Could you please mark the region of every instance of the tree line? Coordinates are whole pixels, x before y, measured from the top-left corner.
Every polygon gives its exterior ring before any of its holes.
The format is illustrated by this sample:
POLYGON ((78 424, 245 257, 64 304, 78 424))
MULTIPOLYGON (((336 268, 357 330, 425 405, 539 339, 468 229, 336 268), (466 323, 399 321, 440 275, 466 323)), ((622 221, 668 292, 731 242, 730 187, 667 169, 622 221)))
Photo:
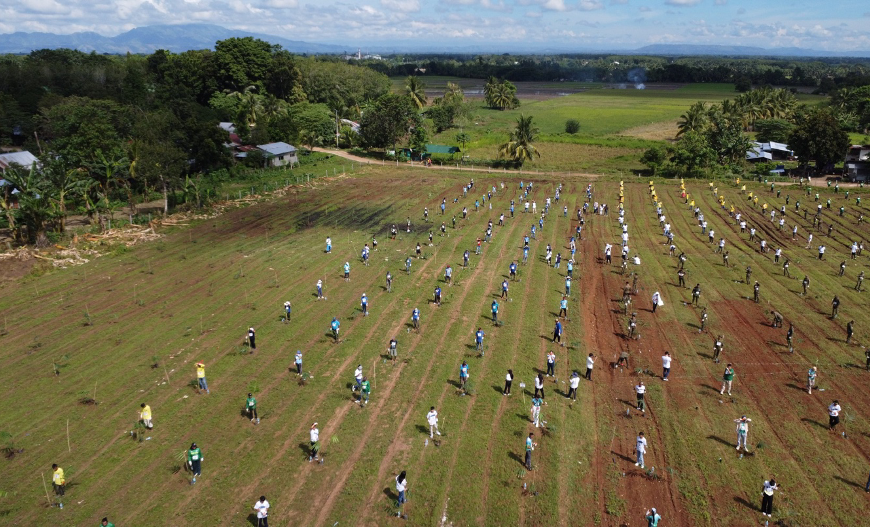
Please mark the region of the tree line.
MULTIPOLYGON (((785 143, 793 152, 804 170, 809 171, 811 167, 817 173, 824 173, 833 170, 834 165, 843 160, 849 144, 847 127, 833 104, 813 106, 798 104, 794 95, 786 89, 774 89, 767 87, 747 92, 715 105, 700 101, 692 105, 679 119, 677 140, 673 145, 649 148, 640 159, 655 174, 661 172, 691 176, 699 176, 712 170, 742 173, 745 165, 746 153, 753 147, 748 132, 756 132, 756 141, 785 143)), ((756 172, 766 174, 772 167, 765 163, 758 165, 756 172)))

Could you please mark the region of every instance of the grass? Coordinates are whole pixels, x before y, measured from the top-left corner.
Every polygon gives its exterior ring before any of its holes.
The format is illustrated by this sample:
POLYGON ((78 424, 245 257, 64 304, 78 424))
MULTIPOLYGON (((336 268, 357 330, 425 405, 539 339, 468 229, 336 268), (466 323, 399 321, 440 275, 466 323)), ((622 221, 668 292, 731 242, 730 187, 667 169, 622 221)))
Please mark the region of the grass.
MULTIPOLYGON (((864 517, 864 496, 842 480, 864 483, 866 461, 859 442, 868 434, 864 371, 843 364, 863 364, 860 349, 840 342, 845 317, 855 318, 862 343, 870 326, 862 294, 849 289, 866 260, 850 262, 845 280, 835 274, 846 241, 863 234, 850 204, 847 218, 824 215, 837 226, 827 261, 818 261, 803 245, 773 232, 768 236, 792 255, 792 275, 812 275, 812 299, 795 295, 796 284, 737 233, 702 181, 687 184, 716 231, 726 237, 735 269, 725 270, 678 197, 675 180, 656 184, 681 248, 690 256, 688 282, 701 282, 712 331, 726 333, 725 359, 736 364, 735 403, 718 401, 720 366, 709 361, 710 337, 696 332, 697 312, 681 303, 689 294, 671 285, 676 279, 643 182, 627 182, 626 203, 632 250, 642 258, 640 292, 634 299, 644 338, 630 344, 632 369, 611 370, 607 364, 622 344, 623 316, 612 312, 623 278, 595 261, 604 243, 618 238, 615 207, 609 217, 587 217, 563 348, 548 339, 564 282, 564 269, 549 269, 539 260, 548 241, 563 254, 589 179, 538 177, 534 197, 539 204, 563 182, 562 202, 555 206, 500 311, 505 327, 492 327, 488 309, 532 219, 520 213, 501 227, 468 269, 461 269, 462 254, 516 193, 515 181, 502 175, 475 174, 476 188, 498 186, 493 212, 472 212, 440 238, 437 203, 448 197, 448 219, 474 196, 453 203, 469 175, 368 166, 349 178, 293 187, 287 195, 167 231, 162 241, 2 286, 0 313, 7 318, 0 373, 5 398, 28 403, 0 408, 0 422, 22 452, 0 462, 7 524, 80 525, 105 516, 122 524, 243 525, 257 496, 269 497, 274 524, 404 524, 545 525, 642 523, 640 508, 655 506, 670 515, 670 523, 741 525, 754 513, 737 497, 755 506, 761 481, 773 473, 787 491, 774 510, 792 523, 857 525, 864 517), (551 349, 557 354, 556 379, 547 378, 543 414, 551 434, 538 434, 533 472, 520 472, 533 378, 551 349), (796 355, 783 352, 781 332, 762 325, 765 307, 744 300, 749 287, 738 282, 747 263, 764 286, 763 297, 800 328, 796 355), (661 351, 673 352, 676 366, 668 385, 646 376, 648 416, 624 415, 639 368, 659 373, 661 351), (36 472, 47 472, 54 461, 69 471, 71 484, 64 510, 31 507, 45 500, 36 472), (848 440, 833 436, 810 420, 823 422, 828 398, 848 403, 848 440), (749 442, 766 446, 751 457, 735 458, 732 420, 742 413, 754 418, 749 442), (582 382, 577 404, 564 400, 570 371, 582 371, 589 350, 601 355, 593 382, 582 382), (402 470, 409 472, 409 522, 386 516, 394 501, 392 479, 402 470), (203 476, 192 488, 177 456, 195 440, 204 451, 203 476), (647 461, 659 478, 646 478, 626 459, 641 428, 651 441, 647 461), (353 403, 347 386, 358 363, 372 384, 371 402, 364 409, 353 403), (130 438, 132 419, 143 401, 153 408, 155 427, 141 443, 130 438), (810 397, 796 389, 810 361, 819 365, 822 393, 810 397), (431 227, 437 234, 425 260, 414 260, 410 277, 402 263, 431 227), (325 464, 307 463, 308 428, 317 421, 325 464), (454 266, 455 287, 445 286, 441 308, 428 301, 448 262, 454 266), (456 384, 460 362, 468 360, 475 395, 458 396, 456 384), (443 436, 427 444, 425 417, 430 406, 438 408, 443 436), (255 392, 262 421, 256 426, 240 414, 247 392, 255 392), (205 362, 211 395, 200 394, 191 386, 197 361, 205 362), (841 320, 831 321, 820 315, 835 292, 843 300, 841 320), (380 242, 367 268, 356 257, 374 233, 380 242), (411 219, 415 232, 388 241, 389 225, 411 219), (652 317, 646 310, 650 291, 661 290, 667 304, 652 317), (298 348, 304 355, 305 384, 288 369, 298 348), (333 315, 342 320, 342 342, 336 346, 326 334, 333 315), (479 326, 486 332, 484 359, 474 357, 473 334, 479 326), (240 343, 249 325, 258 329, 254 354, 240 343), (99 379, 98 406, 78 404, 99 379), (500 395, 506 370, 514 370, 513 396, 500 395), (415 306, 422 311, 420 333, 406 328, 415 306), (389 338, 397 337, 399 362, 386 359, 389 338), (291 322, 278 321, 284 300, 294 303, 291 322), (356 312, 362 292, 368 293, 370 317, 356 312), (324 279, 326 302, 313 298, 316 280, 324 279), (382 288, 387 269, 394 274, 392 294, 382 288), (351 262, 351 282, 340 278, 343 262, 351 262), (66 448, 65 419, 70 418, 71 453, 66 448), (322 253, 326 236, 333 239, 333 253, 322 253), (429 207, 432 224, 423 224, 422 207, 429 207), (63 363, 58 377, 48 366, 63 363)), ((595 199, 615 203, 617 180, 595 179, 595 199)), ((748 184, 776 208, 791 194, 791 210, 799 190, 789 186, 778 199, 764 187, 748 184)), ((720 180, 719 189, 729 201, 741 199, 736 185, 720 180)), ((741 202, 740 207, 759 226, 770 224, 741 202)), ((566 150, 576 163, 595 150, 566 150)), ((822 199, 845 200, 831 190, 820 189, 822 199)))

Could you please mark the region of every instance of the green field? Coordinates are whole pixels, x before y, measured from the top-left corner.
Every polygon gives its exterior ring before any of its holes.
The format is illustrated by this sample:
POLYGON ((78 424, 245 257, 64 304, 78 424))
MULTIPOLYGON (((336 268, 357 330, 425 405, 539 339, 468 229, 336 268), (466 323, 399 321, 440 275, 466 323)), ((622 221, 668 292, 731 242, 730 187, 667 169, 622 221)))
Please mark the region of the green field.
POLYGON ((668 525, 744 525, 757 523, 760 482, 774 474, 784 491, 776 496, 773 522, 789 525, 861 525, 865 516, 868 424, 863 350, 870 326, 864 295, 853 289, 857 272, 867 268, 867 255, 848 260, 847 243, 869 237, 855 215, 868 213, 869 197, 859 206, 831 190, 820 190, 835 206, 823 219, 836 227, 832 239, 814 234, 829 247, 824 262, 805 246, 809 222, 791 212, 799 195, 804 207, 816 205, 793 185, 779 197, 762 187, 750 187, 776 209, 790 196, 788 224, 797 221, 801 240, 793 241, 747 203, 734 184, 720 180, 718 190, 792 262, 791 279, 742 235, 702 181, 688 186, 716 233, 727 238, 733 267, 725 268, 693 220, 673 181, 657 183, 659 196, 688 260, 688 284, 701 283, 711 332, 698 333, 699 309, 687 305, 689 290, 676 288, 675 258, 669 257, 643 180, 627 182, 625 202, 631 249, 642 259, 633 310, 639 313, 641 340, 626 340, 619 300, 625 277, 600 261, 605 242, 618 243, 617 180, 560 176, 536 179, 532 197, 539 206, 564 182, 562 200, 550 214, 500 311, 503 327, 490 323, 490 307, 532 221, 531 213, 508 217, 478 257, 473 255, 474 242, 517 194, 518 178, 492 175, 371 166, 359 172, 291 187, 272 199, 229 208, 222 215, 160 230, 165 238, 124 250, 101 246, 106 254, 82 266, 29 275, 0 285, 3 402, 0 431, 11 434, 15 454, 0 462, 0 522, 5 525, 94 525, 105 515, 118 525, 256 525, 250 508, 261 494, 269 497, 273 525, 637 525, 647 507, 657 507, 668 525), (556 271, 542 261, 546 243, 565 256, 587 183, 594 184, 595 200, 611 204, 610 216, 587 215, 562 349, 549 340, 564 287, 565 263, 556 271), (548 350, 557 353, 556 378, 546 378, 545 432, 538 430, 533 472, 521 470, 533 376, 544 369, 548 350), (738 369, 733 399, 718 396, 722 365, 711 362, 712 339, 718 332, 726 335, 724 358, 738 369), (67 470, 65 509, 48 508, 41 476, 49 483, 53 461, 67 470), (564 399, 571 370, 583 371, 590 351, 599 357, 593 382, 582 381, 577 404, 564 399), (192 487, 178 457, 195 440, 203 450, 203 477, 192 487), (370 405, 355 405, 349 386, 358 363, 374 385, 370 405), (142 401, 153 407, 155 428, 142 443, 129 436, 142 401), (753 417, 750 454, 742 458, 734 448, 734 417, 753 417), (498 186, 492 209, 474 212, 472 196, 462 197, 461 188, 473 175, 477 197, 487 187, 498 186), (393 477, 408 471, 408 521, 395 518, 393 477), (769 327, 771 308, 797 326, 796 353, 786 352, 783 329, 769 327), (846 438, 826 430, 826 406, 834 398, 841 399, 846 438), (307 462, 308 429, 318 421, 325 464, 307 462), (650 442, 646 472, 633 466, 634 437, 642 429, 650 442), (426 412, 434 404, 441 418, 441 443, 427 442, 426 412), (633 412, 634 386, 641 378, 648 384, 648 413, 633 412), (205 362, 211 395, 198 394, 192 385, 197 360, 205 362), (253 425, 241 411, 248 391, 258 396, 261 424, 253 425), (761 305, 747 299, 752 287, 741 282, 747 264, 763 287, 761 305), (659 356, 667 349, 676 357, 671 382, 661 382, 659 356), (802 393, 806 368, 818 364, 820 392, 802 393), (461 396, 457 372, 463 359, 471 365, 471 392, 461 396), (304 353, 305 386, 290 370, 296 349, 304 353), (389 224, 403 225, 410 217, 414 232, 389 241, 389 224), (358 253, 375 233, 380 243, 365 267, 358 253), (472 335, 479 326, 486 332, 484 358, 476 357, 472 335), (241 343, 248 326, 257 328, 257 349, 252 355, 241 343), (327 328, 333 316, 341 320, 342 343, 333 344, 327 328), (654 315, 648 311, 651 292, 660 290, 667 303, 654 315), (419 241, 423 255, 405 275, 402 264, 419 241), (440 237, 438 205, 447 197, 447 236, 440 237), (845 345, 843 326, 854 317, 857 344, 845 345), (623 348, 631 353, 629 369, 609 367, 623 348), (512 397, 500 394, 506 370, 515 372, 512 397), (839 319, 826 318, 834 293, 843 301, 839 319), (806 273, 812 278, 811 296, 800 296, 799 280, 806 273), (399 361, 388 361, 387 342, 398 338, 399 361), (414 307, 422 310, 420 333, 409 327, 414 307), (454 286, 441 283, 446 264, 454 266, 454 286), (441 308, 431 303, 434 286, 445 289, 441 308), (293 302, 292 321, 280 321, 285 300, 293 302), (358 311, 361 294, 369 295, 369 317, 358 311), (326 300, 315 299, 316 280, 324 279, 326 300), (387 269, 395 276, 391 294, 383 286, 387 269), (341 279, 343 262, 352 264, 351 281, 341 279), (461 270, 463 250, 473 250, 469 267, 461 270), (836 274, 841 259, 849 261, 845 278, 836 274), (334 241, 331 255, 323 252, 327 235, 334 241), (833 213, 840 204, 847 205, 847 217, 833 213), (79 403, 95 395, 97 406, 79 403))

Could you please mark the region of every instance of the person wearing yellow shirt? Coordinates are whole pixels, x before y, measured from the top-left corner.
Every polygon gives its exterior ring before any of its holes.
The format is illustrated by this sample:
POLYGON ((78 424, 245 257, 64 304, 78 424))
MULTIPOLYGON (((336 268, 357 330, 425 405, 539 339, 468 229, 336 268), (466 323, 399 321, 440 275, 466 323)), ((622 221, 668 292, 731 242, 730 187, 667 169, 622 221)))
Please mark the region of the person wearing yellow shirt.
POLYGON ((64 471, 56 464, 52 464, 53 475, 52 479, 54 491, 58 498, 58 507, 63 510, 63 498, 65 494, 65 482, 64 471))
POLYGON ((150 406, 143 403, 141 404, 140 419, 142 422, 149 430, 153 429, 152 416, 152 412, 150 406))
POLYGON ((198 385, 200 390, 204 390, 208 393, 210 393, 208 387, 205 372, 205 364, 199 361, 196 365, 197 377, 198 385))

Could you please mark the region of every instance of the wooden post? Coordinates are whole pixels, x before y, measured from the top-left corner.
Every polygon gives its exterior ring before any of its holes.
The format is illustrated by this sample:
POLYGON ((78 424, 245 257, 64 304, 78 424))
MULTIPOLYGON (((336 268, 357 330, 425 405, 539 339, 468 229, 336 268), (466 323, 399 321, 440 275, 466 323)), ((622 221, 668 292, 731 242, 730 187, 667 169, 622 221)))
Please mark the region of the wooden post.
POLYGON ((69 433, 69 419, 67 419, 66 432, 67 434, 68 450, 71 454, 71 447, 69 433))
POLYGON ((47 487, 44 476, 44 473, 41 473, 44 488, 46 495, 48 505, 50 508, 52 504, 47 489, 47 487))

